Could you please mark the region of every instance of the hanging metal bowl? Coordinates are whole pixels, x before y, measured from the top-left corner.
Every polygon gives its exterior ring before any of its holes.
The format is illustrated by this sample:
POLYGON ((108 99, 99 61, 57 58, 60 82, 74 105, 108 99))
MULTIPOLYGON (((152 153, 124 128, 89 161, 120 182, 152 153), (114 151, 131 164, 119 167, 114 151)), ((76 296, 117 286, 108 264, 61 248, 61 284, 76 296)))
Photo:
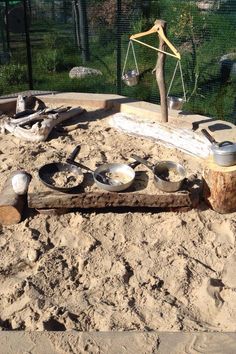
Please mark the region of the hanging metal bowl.
POLYGON ((167 98, 168 108, 171 109, 176 110, 180 110, 183 108, 183 104, 187 101, 183 98, 181 98, 174 96, 168 96, 167 98))
POLYGON ((139 73, 134 69, 135 70, 130 70, 125 73, 122 77, 122 79, 127 86, 134 86, 138 84, 139 77, 139 73))

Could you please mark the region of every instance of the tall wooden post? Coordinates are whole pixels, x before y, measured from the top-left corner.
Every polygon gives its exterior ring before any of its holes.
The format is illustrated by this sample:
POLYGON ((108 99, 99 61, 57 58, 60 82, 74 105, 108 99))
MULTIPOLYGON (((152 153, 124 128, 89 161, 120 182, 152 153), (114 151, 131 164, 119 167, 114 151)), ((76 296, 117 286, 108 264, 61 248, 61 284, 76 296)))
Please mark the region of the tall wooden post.
MULTIPOLYGON (((168 112, 167 99, 165 81, 165 60, 166 56, 163 52, 158 52, 158 57, 156 67, 156 78, 160 94, 161 115, 161 121, 164 122, 168 122, 168 112)), ((166 29, 167 23, 163 20, 156 20, 154 24, 162 28, 165 35, 166 35, 166 29)), ((163 51, 165 50, 165 43, 163 39, 159 36, 159 49, 163 51)))
POLYGON ((117 48, 117 94, 120 95, 121 93, 121 34, 122 28, 121 19, 122 13, 121 0, 117 0, 117 41, 116 40, 117 48))

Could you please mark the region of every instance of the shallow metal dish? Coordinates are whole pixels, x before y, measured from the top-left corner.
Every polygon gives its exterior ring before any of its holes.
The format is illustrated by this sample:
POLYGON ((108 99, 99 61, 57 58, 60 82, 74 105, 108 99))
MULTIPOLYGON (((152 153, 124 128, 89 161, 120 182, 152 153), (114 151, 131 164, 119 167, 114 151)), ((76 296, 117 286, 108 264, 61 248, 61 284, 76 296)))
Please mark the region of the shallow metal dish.
POLYGON ((117 192, 122 191, 127 189, 131 186, 134 181, 135 177, 135 172, 133 168, 128 165, 119 163, 110 163, 104 164, 100 166, 94 171, 88 167, 82 164, 77 162, 72 162, 76 166, 89 172, 92 174, 94 181, 99 188, 102 189, 113 192, 117 192), (127 177, 127 182, 123 183, 116 178, 114 180, 106 175, 110 173, 118 173, 122 174, 127 177))
POLYGON ((109 191, 116 191, 116 192, 125 190, 129 188, 132 184, 135 178, 135 171, 129 166, 125 164, 115 163, 110 163, 99 166, 95 171, 94 174, 94 180, 98 187, 109 191), (99 177, 99 176, 104 174, 108 172, 109 173, 119 174, 123 174, 127 179, 127 182, 119 184, 119 180, 120 179, 116 180, 116 183, 112 185, 108 183, 103 183, 99 177))

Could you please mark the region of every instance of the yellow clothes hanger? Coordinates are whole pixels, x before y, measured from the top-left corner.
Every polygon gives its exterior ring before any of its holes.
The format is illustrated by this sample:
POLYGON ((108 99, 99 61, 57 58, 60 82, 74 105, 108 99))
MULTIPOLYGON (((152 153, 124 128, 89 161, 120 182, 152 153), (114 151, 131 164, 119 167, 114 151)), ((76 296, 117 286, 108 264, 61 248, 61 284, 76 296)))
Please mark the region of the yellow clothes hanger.
POLYGON ((132 40, 150 48, 163 53, 170 56, 177 58, 179 61, 181 58, 180 54, 177 50, 171 43, 167 38, 164 33, 163 28, 157 24, 155 24, 151 29, 145 32, 143 32, 130 36, 130 40, 132 40), (138 40, 136 39, 138 38, 146 36, 153 33, 157 33, 160 36, 170 49, 171 49, 172 53, 167 52, 138 40))

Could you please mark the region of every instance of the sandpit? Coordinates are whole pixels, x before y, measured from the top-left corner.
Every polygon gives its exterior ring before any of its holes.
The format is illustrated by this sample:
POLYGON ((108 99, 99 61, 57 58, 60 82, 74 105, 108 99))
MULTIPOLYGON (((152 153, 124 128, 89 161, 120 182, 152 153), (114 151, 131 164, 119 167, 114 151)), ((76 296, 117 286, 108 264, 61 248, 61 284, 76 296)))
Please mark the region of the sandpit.
MULTIPOLYGON (((1 249, 0 266, 0 327, 5 330, 46 331, 70 330, 87 331, 216 331, 229 332, 236 330, 236 278, 232 268, 236 265, 235 244, 236 226, 235 213, 221 215, 208 208, 203 202, 198 207, 187 212, 155 212, 150 211, 88 212, 72 211, 62 215, 48 215, 40 214, 33 210, 28 210, 19 224, 10 226, 1 226, 0 245, 1 249)), ((5 179, 15 170, 22 169, 32 174, 36 172, 38 167, 48 162, 65 160, 75 145, 80 144, 81 149, 77 159, 93 169, 100 164, 108 162, 128 162, 132 153, 142 156, 149 153, 151 162, 170 159, 184 165, 189 175, 202 173, 202 161, 173 148, 169 148, 146 139, 127 135, 112 128, 108 123, 113 111, 89 110, 81 116, 81 127, 67 134, 53 133, 47 142, 36 143, 24 142, 10 135, 0 136, 1 187, 5 179)), ((146 168, 138 165, 137 170, 146 168)))

